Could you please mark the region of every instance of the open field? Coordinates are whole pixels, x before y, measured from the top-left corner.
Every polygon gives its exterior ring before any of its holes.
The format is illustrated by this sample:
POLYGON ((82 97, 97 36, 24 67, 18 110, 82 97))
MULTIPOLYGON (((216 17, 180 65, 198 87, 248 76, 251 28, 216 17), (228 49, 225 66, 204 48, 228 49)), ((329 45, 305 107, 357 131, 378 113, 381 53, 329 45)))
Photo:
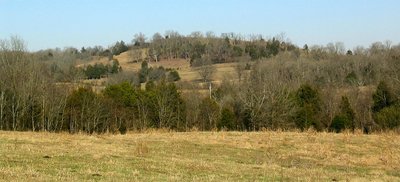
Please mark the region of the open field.
MULTIPOLYGON (((148 62, 149 66, 156 68, 161 66, 165 68, 168 68, 177 70, 180 76, 182 81, 193 82, 200 82, 201 78, 198 72, 199 68, 195 68, 191 67, 189 61, 184 59, 176 59, 166 60, 164 59, 158 62, 148 62)), ((215 67, 215 73, 212 77, 213 82, 219 83, 224 79, 232 80, 233 79, 237 79, 237 74, 235 71, 235 67, 238 63, 226 63, 222 64, 214 64, 213 67, 215 67)), ((121 54, 113 57, 118 61, 123 70, 128 71, 133 71, 137 72, 140 70, 142 62, 131 62, 132 58, 129 54, 129 51, 121 53, 121 54)), ((86 65, 93 65, 97 63, 100 64, 109 64, 108 58, 104 57, 97 57, 90 61, 85 63, 81 63, 75 66, 82 67, 86 65)), ((90 82, 94 82, 92 79, 90 82)))
POLYGON ((96 180, 105 181, 278 181, 282 180, 319 181, 364 181, 368 180, 379 181, 400 181, 400 136, 395 134, 364 135, 358 134, 350 134, 278 132, 190 132, 186 133, 164 132, 133 133, 126 135, 72 135, 64 133, 0 132, 0 181, 46 181, 50 180, 69 181, 96 180))

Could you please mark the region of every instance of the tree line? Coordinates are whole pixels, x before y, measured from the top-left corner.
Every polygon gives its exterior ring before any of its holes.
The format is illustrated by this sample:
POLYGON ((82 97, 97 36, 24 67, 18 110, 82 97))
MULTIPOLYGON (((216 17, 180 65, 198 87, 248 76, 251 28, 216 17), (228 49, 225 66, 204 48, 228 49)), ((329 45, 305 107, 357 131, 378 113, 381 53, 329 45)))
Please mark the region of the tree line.
MULTIPOLYGON (((144 34, 140 33, 135 34, 130 44, 123 41, 118 41, 106 48, 100 46, 88 47, 79 49, 71 47, 66 48, 64 52, 73 55, 78 59, 90 59, 97 56, 108 57, 111 61, 114 55, 118 55, 129 50, 135 50, 146 49, 145 61, 157 61, 180 58, 187 59, 196 67, 196 62, 201 62, 201 59, 206 59, 213 63, 223 63, 240 61, 248 58, 254 60, 262 58, 266 58, 277 55, 280 51, 290 51, 297 48, 285 38, 284 33, 270 38, 260 35, 245 36, 240 34, 230 33, 224 33, 218 36, 213 32, 207 32, 204 34, 201 32, 193 32, 188 35, 183 35, 175 31, 166 31, 163 35, 160 33, 156 33, 149 39, 144 34)), ((37 51, 43 59, 50 59, 56 54, 63 52, 60 48, 37 51)), ((133 59, 142 59, 140 58, 133 59)))
POLYGON ((83 68, 82 72, 83 71, 87 79, 100 79, 101 77, 105 77, 110 74, 115 74, 123 70, 122 69, 122 68, 117 60, 113 60, 110 66, 110 64, 105 65, 101 63, 97 63, 93 65, 89 65, 84 68, 83 68))
MULTIPOLYGON (((275 130, 279 129, 288 130, 294 129, 305 130, 312 128, 316 130, 338 132, 359 129, 369 132, 380 130, 398 129, 400 124, 399 79, 400 46, 393 46, 382 43, 375 43, 366 49, 359 47, 351 51, 345 51, 340 43, 323 46, 284 48, 279 44, 278 52, 274 52, 273 40, 258 47, 269 47, 268 51, 254 51, 264 56, 251 58, 245 61, 239 61, 236 65, 236 78, 223 80, 221 84, 215 84, 210 80, 205 80, 214 86, 210 94, 203 94, 198 86, 179 81, 179 76, 175 71, 162 68, 149 68, 144 61, 142 67, 134 76, 138 78, 135 82, 128 77, 109 84, 100 92, 95 91, 90 85, 84 85, 79 81, 86 77, 74 67, 77 52, 66 50, 45 55, 41 52, 32 53, 27 51, 21 39, 13 37, 8 40, 1 40, 0 46, 0 130, 24 131, 79 132, 91 133, 118 132, 124 133, 130 130, 142 130, 150 128, 167 128, 178 131, 186 131, 194 129, 203 131, 218 130, 256 131, 267 129, 275 130)), ((155 46, 144 42, 139 42, 134 46, 155 46)), ((249 47, 241 53, 252 52, 253 47, 249 47)), ((216 62, 213 58, 198 60, 216 62)), ((234 55, 228 55, 228 59, 233 59, 234 55)), ((172 51, 164 53, 169 56, 172 51)), ((229 42, 225 38, 221 42, 229 42)), ((202 54, 201 58, 208 57, 202 54)))

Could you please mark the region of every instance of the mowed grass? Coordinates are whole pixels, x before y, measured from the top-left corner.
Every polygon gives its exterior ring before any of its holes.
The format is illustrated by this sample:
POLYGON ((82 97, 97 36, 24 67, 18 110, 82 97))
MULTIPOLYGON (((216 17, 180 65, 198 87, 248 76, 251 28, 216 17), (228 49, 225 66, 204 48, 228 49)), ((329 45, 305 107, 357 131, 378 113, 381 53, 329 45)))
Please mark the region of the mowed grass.
POLYGON ((131 133, 126 135, 98 135, 41 133, 25 132, 0 132, 0 180, 5 181, 283 181, 370 181, 400 181, 400 136, 396 134, 375 134, 371 135, 353 134, 339 134, 307 132, 303 133, 293 132, 188 132, 184 133, 168 132, 131 133))

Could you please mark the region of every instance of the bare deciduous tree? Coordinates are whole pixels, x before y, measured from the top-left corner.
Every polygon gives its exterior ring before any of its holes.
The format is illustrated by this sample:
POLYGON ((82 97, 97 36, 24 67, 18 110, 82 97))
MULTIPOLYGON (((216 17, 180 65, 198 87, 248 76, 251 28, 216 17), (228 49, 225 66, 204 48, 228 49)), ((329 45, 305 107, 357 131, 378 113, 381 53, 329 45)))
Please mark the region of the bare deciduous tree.
POLYGON ((203 58, 197 60, 192 64, 195 66, 199 66, 199 68, 197 68, 197 70, 201 78, 204 83, 209 82, 211 81, 211 77, 212 77, 216 70, 216 69, 212 64, 211 60, 207 57, 203 57, 203 58))
POLYGON ((143 46, 145 43, 147 38, 146 37, 143 33, 139 32, 141 33, 136 33, 134 36, 134 40, 133 38, 132 43, 136 46, 143 46))

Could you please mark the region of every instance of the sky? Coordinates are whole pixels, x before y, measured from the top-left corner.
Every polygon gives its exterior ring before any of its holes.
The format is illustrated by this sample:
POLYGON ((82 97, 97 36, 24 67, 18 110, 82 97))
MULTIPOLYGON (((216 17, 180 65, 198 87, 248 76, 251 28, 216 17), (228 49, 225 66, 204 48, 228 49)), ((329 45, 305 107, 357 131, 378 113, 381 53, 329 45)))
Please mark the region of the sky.
POLYGON ((398 44, 400 40, 400 0, 282 0, 276 1, 268 0, 120 0, 0 0, 0 39, 7 39, 11 36, 17 36, 23 39, 30 51, 57 47, 62 48, 72 46, 78 48, 99 45, 107 47, 120 40, 131 42, 135 33, 143 32, 149 39, 156 32, 163 34, 170 29, 185 35, 195 31, 207 32, 212 30, 217 35, 229 32, 239 33, 244 35, 259 34, 269 37, 284 33, 291 42, 301 47, 305 44, 312 45, 325 45, 330 42, 343 42, 347 48, 351 49, 358 45, 368 47, 372 42, 390 40, 394 44, 398 44))

